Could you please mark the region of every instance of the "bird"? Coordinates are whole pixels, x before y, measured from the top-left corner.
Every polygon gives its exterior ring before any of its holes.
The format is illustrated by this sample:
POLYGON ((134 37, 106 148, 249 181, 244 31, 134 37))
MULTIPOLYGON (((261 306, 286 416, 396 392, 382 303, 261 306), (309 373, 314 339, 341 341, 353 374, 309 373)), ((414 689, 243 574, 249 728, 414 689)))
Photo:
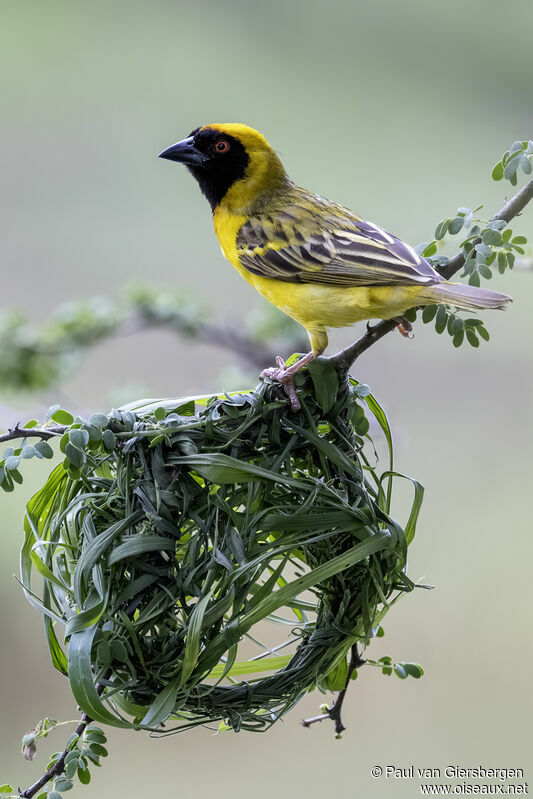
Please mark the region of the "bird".
POLYGON ((269 301, 305 328, 310 341, 311 351, 289 366, 278 356, 275 367, 266 368, 260 375, 281 382, 294 411, 300 407, 294 386, 294 375, 326 350, 328 342, 327 328, 345 327, 367 319, 399 320, 400 332, 407 333, 410 325, 402 316, 409 308, 443 303, 470 310, 504 308, 511 299, 508 295, 475 286, 448 282, 410 245, 344 207, 296 185, 289 177, 278 155, 260 132, 242 123, 209 123, 196 128, 184 139, 164 149, 158 157, 184 164, 195 179, 210 205, 215 229, 223 254, 246 281, 269 301))

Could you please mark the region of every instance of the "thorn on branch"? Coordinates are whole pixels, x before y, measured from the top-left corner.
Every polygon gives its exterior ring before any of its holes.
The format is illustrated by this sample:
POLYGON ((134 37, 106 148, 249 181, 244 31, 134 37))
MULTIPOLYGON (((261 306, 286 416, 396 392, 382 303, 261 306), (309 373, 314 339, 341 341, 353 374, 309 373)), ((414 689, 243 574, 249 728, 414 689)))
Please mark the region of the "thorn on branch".
POLYGON ((12 440, 28 438, 29 437, 37 437, 43 440, 47 440, 62 434, 67 430, 67 425, 55 425, 48 428, 23 428, 19 422, 5 433, 0 435, 0 443, 12 440))

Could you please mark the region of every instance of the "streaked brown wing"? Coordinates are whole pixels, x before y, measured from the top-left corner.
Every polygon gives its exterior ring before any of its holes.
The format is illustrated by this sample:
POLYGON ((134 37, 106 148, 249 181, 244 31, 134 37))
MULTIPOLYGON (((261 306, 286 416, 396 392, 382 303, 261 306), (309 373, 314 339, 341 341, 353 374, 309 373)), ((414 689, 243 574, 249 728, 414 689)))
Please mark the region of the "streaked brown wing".
POLYGON ((323 229, 317 230, 317 216, 302 213, 302 225, 298 225, 298 214, 287 215, 292 224, 284 222, 283 216, 250 219, 240 230, 236 243, 240 263, 253 274, 268 278, 297 283, 321 283, 341 286, 426 285, 437 283, 443 280, 426 260, 417 254, 414 249, 372 223, 355 218, 347 219, 328 217, 323 229))

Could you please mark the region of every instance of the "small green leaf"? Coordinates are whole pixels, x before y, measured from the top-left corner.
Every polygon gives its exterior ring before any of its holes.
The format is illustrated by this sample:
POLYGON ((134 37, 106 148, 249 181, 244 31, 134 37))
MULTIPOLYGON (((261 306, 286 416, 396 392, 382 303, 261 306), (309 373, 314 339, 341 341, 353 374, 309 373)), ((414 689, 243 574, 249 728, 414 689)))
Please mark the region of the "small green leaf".
POLYGON ((478 335, 486 341, 489 341, 490 337, 489 332, 484 327, 480 326, 477 330, 478 335))
POLYGON ((8 784, 4 784, 0 786, 0 793, 12 793, 13 791, 13 787, 8 784))
POLYGON ((497 230, 489 228, 484 230, 481 237, 484 244, 491 245, 498 245, 501 243, 502 239, 501 233, 497 230))
POLYGON ((18 456, 11 455, 5 459, 4 466, 7 471, 13 471, 19 468, 20 462, 20 457, 18 456))
POLYGON ((368 419, 363 415, 361 418, 357 419, 354 425, 355 432, 360 436, 365 436, 368 432, 370 427, 368 419))
POLYGON ((116 438, 114 434, 111 430, 108 429, 103 432, 103 441, 104 445, 107 450, 111 450, 115 448, 116 444, 116 438))
POLYGON ((422 312, 422 319, 423 323, 428 323, 432 321, 437 313, 438 305, 429 305, 425 306, 422 312))
POLYGON ((446 328, 447 320, 447 313, 445 305, 439 305, 436 316, 435 325, 435 329, 438 334, 442 334, 446 328))
POLYGON ((78 758, 73 759, 66 764, 64 773, 67 779, 72 779, 75 775, 77 771, 78 763, 78 758))
POLYGON ((26 429, 30 429, 35 427, 39 424, 38 420, 34 419, 30 419, 24 424, 23 428, 26 429))
POLYGON ((90 424, 100 428, 106 427, 108 423, 108 417, 104 414, 100 413, 92 414, 89 420, 90 424))
POLYGON ((442 221, 437 226, 435 233, 435 240, 441 240, 445 236, 451 222, 451 219, 446 219, 442 221))
POLYGON ((453 336, 453 346, 455 347, 459 347, 463 343, 464 335, 464 330, 461 330, 453 336))
POLYGON ((347 673, 347 662, 345 657, 335 668, 328 673, 325 680, 328 690, 335 691, 339 691, 343 689, 346 683, 347 673))
MULTIPOLYGON (((110 644, 106 641, 101 641, 97 647, 97 654, 98 660, 103 666, 110 664, 112 659, 111 650, 110 644)), ((86 739, 90 740, 89 738, 86 739)))
POLYGON ((420 253, 422 256, 427 258, 433 256, 437 251, 437 245, 436 241, 432 241, 423 244, 426 244, 422 248, 420 253))
POLYGON ((402 663, 403 667, 406 673, 416 679, 418 679, 423 676, 424 672, 423 668, 419 664, 411 663, 402 663))
POLYGON ((448 231, 451 235, 455 235, 463 228, 464 222, 464 217, 460 216, 457 216, 453 219, 452 219, 448 227, 448 231))
POLYGON ((453 335, 453 325, 456 318, 454 314, 450 314, 447 321, 447 331, 449 335, 453 335))
POLYGON ((398 677, 402 679, 406 679, 408 675, 405 669, 403 664, 397 663, 394 667, 394 671, 398 677))
POLYGON ((475 246, 476 253, 480 256, 483 256, 482 260, 490 256, 492 253, 491 247, 488 244, 480 243, 475 246))
POLYGON ((491 174, 493 180, 498 181, 502 180, 504 175, 504 168, 502 163, 500 160, 494 167, 491 174))
POLYGON ((24 459, 29 459, 35 456, 35 449, 33 445, 28 444, 23 447, 20 454, 20 457, 24 459))
POLYGON ((54 453, 52 448, 47 441, 42 440, 37 442, 34 446, 37 451, 45 458, 49 459, 53 457, 54 453))
POLYGON ((121 662, 127 662, 128 658, 128 654, 125 646, 123 642, 119 640, 113 640, 111 643, 111 653, 113 658, 121 662))
POLYGON ((167 413, 165 408, 163 407, 158 407, 154 412, 154 416, 157 421, 161 421, 166 418, 167 413))
POLYGON ((81 429, 75 429, 69 430, 69 440, 71 444, 81 450, 83 450, 87 445, 89 441, 89 434, 87 430, 81 429))
POLYGON ((55 779, 54 787, 57 791, 64 792, 71 790, 73 786, 73 782, 69 779, 61 778, 55 779))
POLYGON ((21 474, 16 470, 10 471, 10 475, 15 482, 19 484, 23 484, 23 478, 21 474))
POLYGON ((63 409, 59 408, 53 412, 50 418, 59 424, 66 425, 71 425, 74 421, 74 417, 67 411, 63 409))
POLYGON ((471 329, 467 329, 466 332, 466 336, 468 341, 471 345, 471 346, 475 348, 479 347, 479 340, 477 337, 476 333, 471 329))
POLYGON ((319 357, 310 363, 308 368, 312 379, 317 401, 325 414, 328 414, 334 406, 337 399, 339 383, 338 375, 330 360, 326 358, 319 357))
POLYGON ((65 453, 69 462, 75 467, 80 467, 84 464, 86 460, 86 456, 84 452, 69 442, 65 448, 65 453))
POLYGON ((89 784, 91 779, 91 775, 89 769, 83 769, 79 768, 77 772, 78 780, 79 778, 80 783, 85 784, 89 784))
POLYGON ((519 163, 519 158, 515 156, 508 161, 504 169, 504 178, 512 182, 513 178, 516 180, 516 173, 519 163))
POLYGON ((108 751, 105 747, 100 744, 96 743, 90 743, 89 750, 100 757, 105 757, 108 755, 108 751))

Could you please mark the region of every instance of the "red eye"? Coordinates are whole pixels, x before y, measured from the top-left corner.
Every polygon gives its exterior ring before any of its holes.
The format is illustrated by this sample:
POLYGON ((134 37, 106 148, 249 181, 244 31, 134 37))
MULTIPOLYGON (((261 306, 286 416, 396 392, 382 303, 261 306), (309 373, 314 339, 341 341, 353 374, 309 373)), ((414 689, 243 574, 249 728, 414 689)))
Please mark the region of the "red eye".
POLYGON ((228 141, 226 140, 220 140, 216 143, 215 148, 218 153, 225 153, 230 149, 230 145, 228 141))

